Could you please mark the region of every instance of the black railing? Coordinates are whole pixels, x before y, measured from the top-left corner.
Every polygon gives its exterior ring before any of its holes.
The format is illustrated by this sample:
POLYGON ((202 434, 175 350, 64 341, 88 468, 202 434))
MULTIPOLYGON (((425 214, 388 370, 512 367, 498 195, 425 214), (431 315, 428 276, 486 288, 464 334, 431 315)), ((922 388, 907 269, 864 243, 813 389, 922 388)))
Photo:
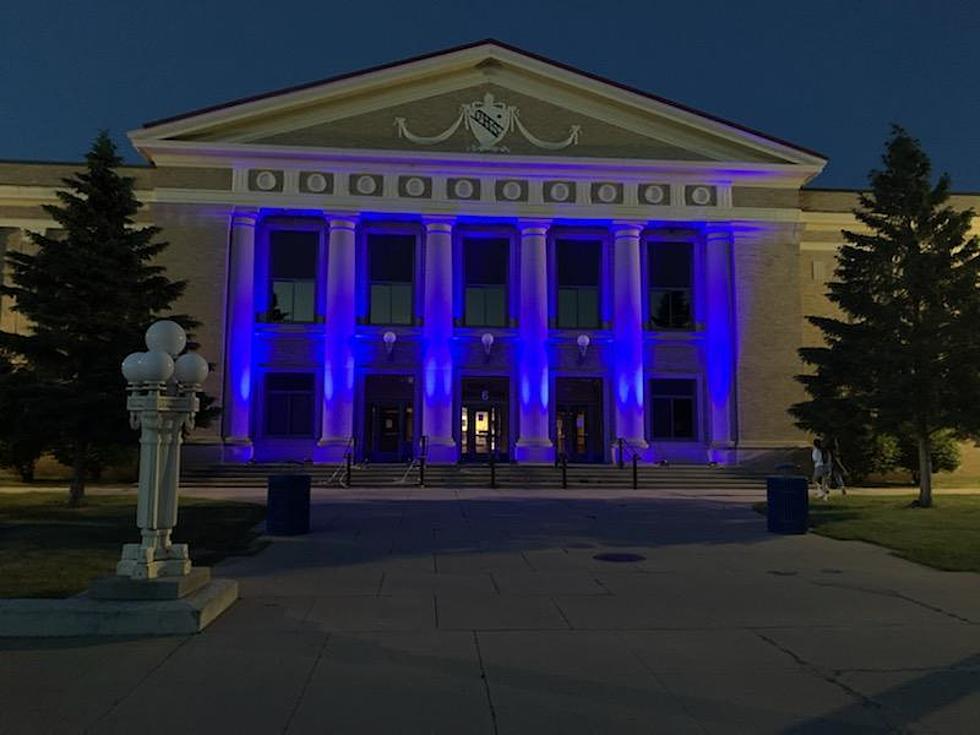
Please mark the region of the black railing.
POLYGON ((419 465, 419 476, 418 487, 425 488, 425 473, 427 457, 428 443, 428 435, 423 435, 420 439, 419 465))
POLYGON ((623 437, 617 438, 617 467, 622 470, 625 466, 625 455, 628 450, 630 457, 632 472, 632 486, 634 490, 638 489, 638 464, 640 452, 634 447, 623 437))
POLYGON ((349 488, 352 483, 352 468, 355 445, 355 437, 351 435, 344 453, 345 475, 345 486, 349 488))
POLYGON ((336 479, 342 487, 350 487, 352 478, 352 467, 355 444, 355 436, 349 437, 341 460, 327 481, 327 486, 332 485, 336 479))

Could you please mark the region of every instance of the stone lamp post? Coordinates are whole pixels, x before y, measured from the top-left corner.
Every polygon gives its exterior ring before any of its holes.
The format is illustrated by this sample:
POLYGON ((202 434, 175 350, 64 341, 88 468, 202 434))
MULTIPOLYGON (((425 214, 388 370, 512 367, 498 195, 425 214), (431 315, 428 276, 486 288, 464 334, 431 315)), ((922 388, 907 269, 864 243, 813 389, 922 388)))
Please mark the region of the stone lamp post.
POLYGON ((141 543, 125 544, 114 574, 94 580, 84 594, 63 600, 12 600, 14 607, 0 605, 0 629, 3 635, 31 636, 180 635, 200 632, 238 599, 238 582, 230 578, 212 578, 209 567, 191 567, 187 545, 171 543, 171 535, 177 519, 182 430, 192 427, 200 405, 196 395, 209 372, 207 362, 195 353, 181 354, 186 346, 186 333, 177 323, 166 320, 154 323, 146 332, 147 352, 131 354, 121 364, 128 386, 127 404, 132 427, 141 429, 137 521, 141 534, 141 543))
POLYGON ((122 363, 122 372, 128 382, 127 406, 132 428, 141 430, 137 522, 141 532, 141 543, 125 544, 117 568, 117 575, 135 580, 143 580, 190 575, 191 565, 186 544, 172 544, 171 534, 177 520, 180 455, 183 428, 192 428, 200 405, 197 396, 209 371, 206 359, 192 352, 181 355, 187 343, 185 331, 176 322, 164 320, 155 322, 147 331, 145 339, 148 352, 130 354, 122 363))

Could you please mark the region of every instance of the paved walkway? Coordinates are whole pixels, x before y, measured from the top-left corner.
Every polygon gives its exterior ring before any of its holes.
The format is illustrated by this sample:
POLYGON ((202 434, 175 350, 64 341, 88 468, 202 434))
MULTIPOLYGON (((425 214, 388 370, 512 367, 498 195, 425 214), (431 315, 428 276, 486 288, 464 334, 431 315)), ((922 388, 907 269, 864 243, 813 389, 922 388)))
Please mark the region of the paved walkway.
POLYGON ((598 492, 397 491, 320 492, 315 498, 313 535, 275 540, 258 556, 228 560, 215 573, 240 579, 243 599, 198 637, 132 640, 0 640, 0 733, 451 733, 761 733, 976 732, 980 714, 980 587, 977 575, 936 572, 895 558, 877 547, 822 538, 769 536, 743 494, 598 492), (597 561, 603 551, 644 556, 633 564, 597 561))

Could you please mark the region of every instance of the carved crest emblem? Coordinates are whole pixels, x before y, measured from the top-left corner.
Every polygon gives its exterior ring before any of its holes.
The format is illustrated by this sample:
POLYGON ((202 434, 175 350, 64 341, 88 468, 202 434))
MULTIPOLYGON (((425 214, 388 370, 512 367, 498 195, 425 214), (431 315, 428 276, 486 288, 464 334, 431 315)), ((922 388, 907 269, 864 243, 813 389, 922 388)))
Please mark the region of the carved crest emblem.
POLYGON ((493 150, 500 143, 512 126, 512 114, 516 108, 508 106, 504 103, 495 101, 492 94, 487 93, 482 102, 476 102, 465 105, 463 109, 466 117, 466 126, 473 134, 480 150, 493 150))
POLYGON ((578 142, 581 127, 577 125, 570 126, 568 136, 562 141, 546 141, 536 137, 522 124, 517 107, 496 101, 492 93, 486 93, 482 100, 462 105, 457 119, 443 132, 433 136, 425 136, 417 135, 408 130, 405 118, 397 117, 394 122, 399 136, 419 145, 433 145, 443 142, 453 136, 462 125, 473 135, 475 142, 469 149, 481 152, 508 152, 508 148, 501 144, 506 135, 516 128, 523 137, 534 146, 549 150, 559 150, 570 146, 578 142))

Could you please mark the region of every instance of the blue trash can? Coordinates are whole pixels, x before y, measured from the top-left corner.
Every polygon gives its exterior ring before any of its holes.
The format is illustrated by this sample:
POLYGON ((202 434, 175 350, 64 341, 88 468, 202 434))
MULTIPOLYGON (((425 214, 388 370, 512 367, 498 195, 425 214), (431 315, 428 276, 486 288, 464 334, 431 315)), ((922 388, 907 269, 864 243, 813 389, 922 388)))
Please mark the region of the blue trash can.
POLYGON ((271 535, 296 535, 309 533, 310 527, 310 496, 311 480, 310 475, 292 474, 268 476, 268 483, 266 525, 267 533, 271 535))
POLYGON ((784 534, 803 534, 807 533, 808 517, 808 479, 800 476, 769 476, 767 480, 767 526, 769 532, 784 534))

